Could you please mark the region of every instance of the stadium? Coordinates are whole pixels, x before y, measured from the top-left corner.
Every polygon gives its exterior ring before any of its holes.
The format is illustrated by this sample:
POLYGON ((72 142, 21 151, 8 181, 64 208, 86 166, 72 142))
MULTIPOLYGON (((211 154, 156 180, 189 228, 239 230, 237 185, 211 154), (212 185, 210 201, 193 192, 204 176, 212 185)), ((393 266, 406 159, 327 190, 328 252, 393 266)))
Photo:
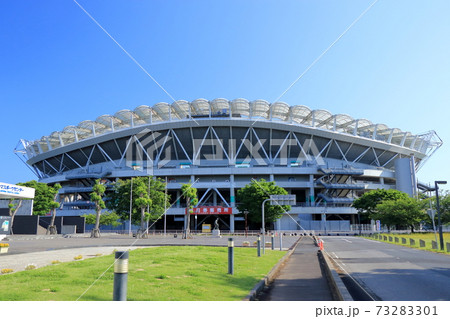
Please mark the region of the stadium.
POLYGON ((270 103, 264 100, 249 101, 244 99, 227 100, 221 98, 210 101, 201 98, 190 102, 181 100, 173 103, 158 103, 152 106, 140 106, 132 110, 122 110, 112 115, 104 115, 54 132, 35 141, 21 140, 15 152, 37 176, 39 181, 50 184, 59 183, 63 186, 59 194, 61 205, 57 216, 80 216, 94 212, 89 196, 95 180, 100 179, 110 187, 117 179, 127 179, 138 176, 153 176, 167 181, 167 191, 174 203, 167 211, 164 224, 158 220, 155 229, 182 230, 186 225, 185 204, 181 198, 181 184, 190 183, 198 190, 199 202, 192 218, 191 230, 201 230, 201 224, 211 224, 219 217, 221 230, 233 232, 244 229, 244 213, 237 210, 236 196, 238 190, 252 181, 262 179, 274 182, 296 197, 296 204, 270 227, 275 230, 312 230, 349 231, 358 223, 357 212, 350 204, 365 191, 381 188, 397 189, 414 196, 419 186, 415 173, 443 143, 434 131, 416 134, 342 114, 334 115, 325 110, 314 110, 302 105, 289 105, 283 102, 270 103))

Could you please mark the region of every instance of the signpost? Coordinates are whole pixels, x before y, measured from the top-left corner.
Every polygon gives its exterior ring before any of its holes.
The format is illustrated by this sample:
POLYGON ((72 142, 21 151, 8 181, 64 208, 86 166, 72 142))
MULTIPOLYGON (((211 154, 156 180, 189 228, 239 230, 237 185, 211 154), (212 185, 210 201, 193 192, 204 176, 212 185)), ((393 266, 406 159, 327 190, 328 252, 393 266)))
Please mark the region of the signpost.
POLYGON ((7 216, 0 216, 0 240, 7 235, 9 235, 11 230, 11 226, 10 228, 11 222, 11 217, 7 216))

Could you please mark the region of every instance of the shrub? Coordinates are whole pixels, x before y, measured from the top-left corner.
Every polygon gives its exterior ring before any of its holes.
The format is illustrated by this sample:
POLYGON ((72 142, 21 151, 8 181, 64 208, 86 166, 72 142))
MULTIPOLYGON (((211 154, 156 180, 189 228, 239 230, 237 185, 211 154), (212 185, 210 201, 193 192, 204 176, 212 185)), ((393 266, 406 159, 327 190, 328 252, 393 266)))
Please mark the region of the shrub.
POLYGON ((1 274, 5 274, 14 272, 14 270, 9 268, 4 268, 6 269, 1 269, 1 274))
POLYGON ((38 267, 34 264, 28 264, 25 268, 25 270, 32 270, 37 268, 38 267))
POLYGON ((79 256, 75 256, 74 259, 75 260, 79 260, 83 259, 83 256, 81 255, 77 255, 79 256))

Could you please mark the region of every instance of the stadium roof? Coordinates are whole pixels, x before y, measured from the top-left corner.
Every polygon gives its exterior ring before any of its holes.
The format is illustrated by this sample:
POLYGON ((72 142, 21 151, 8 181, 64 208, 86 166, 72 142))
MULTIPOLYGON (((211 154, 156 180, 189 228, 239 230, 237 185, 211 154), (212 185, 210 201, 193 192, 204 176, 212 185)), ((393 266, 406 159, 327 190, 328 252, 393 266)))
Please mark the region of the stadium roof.
POLYGON ((221 98, 210 101, 203 99, 197 99, 191 102, 180 100, 170 104, 162 102, 156 104, 151 107, 144 105, 138 107, 133 110, 122 110, 112 115, 103 115, 94 120, 83 121, 76 126, 67 126, 61 131, 57 131, 32 142, 26 142, 26 148, 36 155, 83 140, 126 129, 157 123, 187 120, 197 121, 206 118, 218 118, 249 119, 257 121, 275 121, 293 125, 316 128, 375 140, 411 149, 429 156, 443 143, 434 131, 416 135, 401 130, 397 128, 390 128, 384 124, 376 124, 366 119, 356 119, 344 114, 332 114, 326 110, 314 110, 302 105, 291 106, 283 102, 270 103, 264 100, 250 101, 240 98, 231 101, 221 98))

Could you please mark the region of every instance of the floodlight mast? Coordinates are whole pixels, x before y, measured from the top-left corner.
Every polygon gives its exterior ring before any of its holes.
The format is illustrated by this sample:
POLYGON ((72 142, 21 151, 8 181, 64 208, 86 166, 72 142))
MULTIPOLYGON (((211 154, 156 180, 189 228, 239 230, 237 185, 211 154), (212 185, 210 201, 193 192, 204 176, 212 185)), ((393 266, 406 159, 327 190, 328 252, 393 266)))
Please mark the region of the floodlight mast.
POLYGON ((439 229, 440 249, 443 250, 444 250, 444 244, 442 228, 441 217, 440 207, 439 198, 439 191, 438 184, 447 184, 447 181, 435 181, 436 202, 436 207, 438 215, 438 225, 439 229))
POLYGON ((265 204, 267 201, 271 201, 271 198, 264 200, 262 204, 262 227, 263 245, 263 254, 265 254, 265 223, 264 208, 265 204))

